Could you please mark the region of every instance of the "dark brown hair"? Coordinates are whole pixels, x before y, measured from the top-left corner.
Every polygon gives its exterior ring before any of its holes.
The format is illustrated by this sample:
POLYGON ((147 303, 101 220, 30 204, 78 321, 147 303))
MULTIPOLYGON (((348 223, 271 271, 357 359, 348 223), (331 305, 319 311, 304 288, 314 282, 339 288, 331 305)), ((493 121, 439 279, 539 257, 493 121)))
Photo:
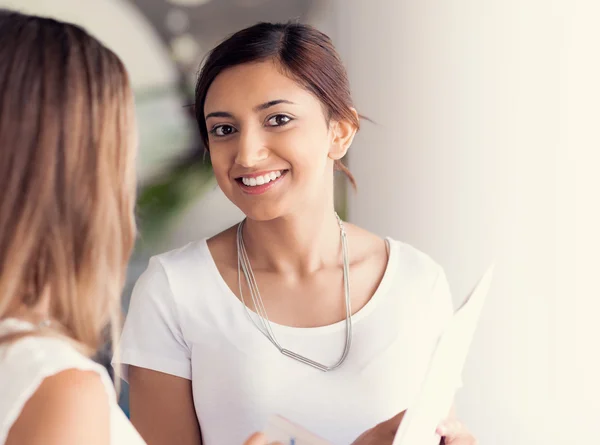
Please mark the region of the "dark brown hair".
MULTIPOLYGON (((329 37, 311 26, 295 23, 278 24, 268 23, 259 23, 235 33, 213 49, 206 58, 197 80, 195 98, 195 113, 203 143, 208 150, 208 134, 204 113, 204 105, 207 93, 212 83, 219 74, 228 68, 247 63, 274 60, 288 76, 296 81, 319 99, 323 106, 328 121, 332 119, 349 121, 359 129, 360 124, 352 110, 353 106, 347 74, 342 62, 329 37)), ((339 160, 335 162, 335 168, 346 174, 352 185, 356 187, 354 177, 343 163, 339 160)))
POLYGON ((114 336, 120 313, 120 299, 128 260, 135 238, 134 204, 135 198, 135 137, 133 97, 125 67, 116 55, 80 27, 51 19, 0 10, 0 176, 0 320, 20 308, 26 317, 48 295, 52 324, 47 330, 62 332, 91 353, 102 343, 105 325, 110 321, 114 336))

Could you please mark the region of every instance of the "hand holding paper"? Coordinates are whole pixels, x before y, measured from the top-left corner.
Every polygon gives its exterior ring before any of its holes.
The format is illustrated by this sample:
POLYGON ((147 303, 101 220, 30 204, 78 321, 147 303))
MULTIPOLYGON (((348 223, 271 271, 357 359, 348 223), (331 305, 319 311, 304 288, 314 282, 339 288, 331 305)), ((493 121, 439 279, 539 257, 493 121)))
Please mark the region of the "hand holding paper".
POLYGON ((351 445, 374 445, 391 444, 394 438, 400 424, 404 416, 405 410, 390 419, 379 424, 364 433, 355 440, 351 445))

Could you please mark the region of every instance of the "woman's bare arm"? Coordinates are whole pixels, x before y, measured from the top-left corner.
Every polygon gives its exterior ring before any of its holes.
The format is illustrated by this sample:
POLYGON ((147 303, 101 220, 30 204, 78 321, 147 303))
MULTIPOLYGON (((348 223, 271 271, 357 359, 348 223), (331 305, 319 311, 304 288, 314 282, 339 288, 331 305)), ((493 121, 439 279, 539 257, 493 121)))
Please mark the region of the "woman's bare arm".
POLYGON ((194 407, 191 381, 186 379, 155 371, 129 365, 130 403, 130 411, 131 421, 148 445, 201 445, 201 434, 194 407))

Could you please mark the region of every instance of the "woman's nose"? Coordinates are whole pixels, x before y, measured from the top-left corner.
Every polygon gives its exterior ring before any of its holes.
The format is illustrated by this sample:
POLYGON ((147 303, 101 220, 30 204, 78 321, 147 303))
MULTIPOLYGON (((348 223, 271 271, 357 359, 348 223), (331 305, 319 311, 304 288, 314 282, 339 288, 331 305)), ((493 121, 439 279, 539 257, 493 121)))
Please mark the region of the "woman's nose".
POLYGON ((266 159, 268 156, 268 150, 265 145, 258 132, 250 130, 240 133, 238 150, 236 156, 235 163, 246 168, 250 168, 255 166, 266 159))

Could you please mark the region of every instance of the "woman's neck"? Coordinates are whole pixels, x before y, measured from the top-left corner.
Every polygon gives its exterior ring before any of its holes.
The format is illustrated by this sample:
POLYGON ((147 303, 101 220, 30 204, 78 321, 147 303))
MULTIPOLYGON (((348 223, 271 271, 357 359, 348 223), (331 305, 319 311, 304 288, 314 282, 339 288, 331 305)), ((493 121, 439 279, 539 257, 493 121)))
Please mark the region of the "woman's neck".
POLYGON ((22 303, 18 302, 8 309, 6 313, 2 318, 14 318, 37 323, 49 319, 50 315, 50 292, 47 287, 42 293, 37 303, 33 307, 29 307, 22 303))
POLYGON ((305 276, 328 266, 340 264, 341 258, 340 226, 332 206, 328 206, 326 210, 305 209, 294 214, 267 221, 246 220, 243 230, 244 244, 251 262, 255 270, 265 269, 300 276, 305 276))

